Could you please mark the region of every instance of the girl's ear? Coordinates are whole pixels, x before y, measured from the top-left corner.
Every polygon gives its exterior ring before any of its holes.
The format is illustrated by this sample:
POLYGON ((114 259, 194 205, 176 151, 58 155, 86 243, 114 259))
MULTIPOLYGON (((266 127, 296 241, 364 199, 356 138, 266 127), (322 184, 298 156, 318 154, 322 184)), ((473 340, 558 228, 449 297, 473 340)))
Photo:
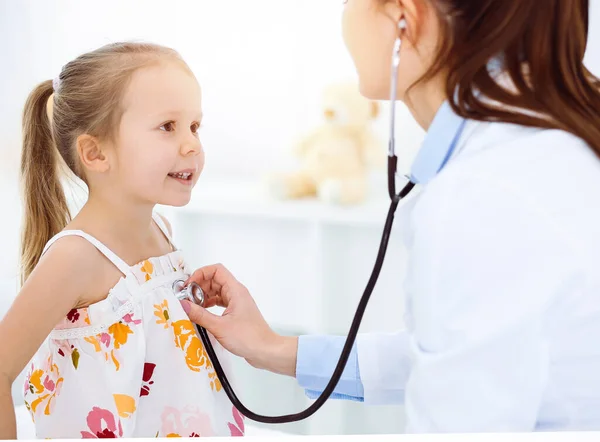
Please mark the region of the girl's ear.
POLYGON ((109 170, 110 166, 107 155, 103 152, 102 147, 99 141, 96 137, 86 134, 78 136, 76 143, 77 153, 83 169, 99 173, 103 173, 109 170))

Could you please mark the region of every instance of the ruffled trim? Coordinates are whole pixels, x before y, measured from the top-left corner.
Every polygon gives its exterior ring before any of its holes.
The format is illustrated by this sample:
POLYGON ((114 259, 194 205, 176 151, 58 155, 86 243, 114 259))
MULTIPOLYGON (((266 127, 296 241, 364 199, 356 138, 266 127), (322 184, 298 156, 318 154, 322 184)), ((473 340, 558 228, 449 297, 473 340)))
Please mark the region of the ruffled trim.
POLYGON ((154 278, 176 272, 186 272, 186 266, 183 257, 179 251, 175 251, 168 254, 157 257, 153 257, 143 261, 132 267, 131 270, 135 276, 139 284, 143 284, 154 278))
POLYGON ((156 278, 175 273, 183 272, 189 274, 189 270, 183 258, 181 251, 177 250, 164 255, 155 257, 151 257, 135 265, 130 267, 130 275, 121 278, 109 291, 107 298, 87 307, 71 310, 67 315, 55 328, 55 330, 63 330, 87 327, 95 323, 108 315, 112 315, 116 312, 120 311, 125 304, 130 304, 132 298, 127 286, 127 278, 135 278, 137 285, 141 286, 150 281, 156 278))

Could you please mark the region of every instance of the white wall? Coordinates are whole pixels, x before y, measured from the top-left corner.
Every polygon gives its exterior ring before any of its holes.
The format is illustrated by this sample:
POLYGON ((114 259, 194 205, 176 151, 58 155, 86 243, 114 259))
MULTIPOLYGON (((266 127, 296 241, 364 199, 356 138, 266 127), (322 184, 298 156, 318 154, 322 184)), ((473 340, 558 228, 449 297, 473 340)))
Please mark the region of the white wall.
MULTIPOLYGON (((342 2, 338 0, 177 0, 168 2, 153 0, 134 1, 106 0, 99 2, 71 0, 0 0, 0 39, 3 43, 0 76, 0 119, 4 131, 0 151, 0 175, 5 169, 14 173, 19 153, 20 121, 22 107, 28 93, 38 82, 55 77, 63 64, 83 52, 112 41, 124 39, 147 40, 174 47, 181 53, 198 77, 203 87, 205 121, 202 135, 207 157, 206 175, 219 176, 223 174, 256 177, 270 170, 290 164, 289 149, 295 138, 319 121, 319 93, 327 83, 356 78, 354 69, 341 38, 341 20, 342 2)), ((407 115, 403 106, 399 105, 400 134, 406 133, 406 150, 414 151, 422 137, 422 130, 407 115)), ((3 179, 2 188, 12 187, 7 198, 13 203, 14 175, 3 179)), ((14 258, 5 254, 0 257, 0 269, 12 268, 14 258)), ((385 138, 386 105, 377 126, 385 138)), ((14 249, 16 237, 10 234, 9 251, 14 249)), ((18 222, 12 219, 7 227, 13 232, 18 222)))

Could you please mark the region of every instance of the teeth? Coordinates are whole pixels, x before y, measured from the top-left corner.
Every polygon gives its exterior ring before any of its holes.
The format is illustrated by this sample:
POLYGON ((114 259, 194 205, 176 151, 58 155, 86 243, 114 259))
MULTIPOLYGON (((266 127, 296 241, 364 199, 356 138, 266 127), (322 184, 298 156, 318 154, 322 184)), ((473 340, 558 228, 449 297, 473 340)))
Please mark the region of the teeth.
POLYGON ((188 180, 191 175, 191 173, 171 173, 170 176, 181 179, 183 179, 188 180))

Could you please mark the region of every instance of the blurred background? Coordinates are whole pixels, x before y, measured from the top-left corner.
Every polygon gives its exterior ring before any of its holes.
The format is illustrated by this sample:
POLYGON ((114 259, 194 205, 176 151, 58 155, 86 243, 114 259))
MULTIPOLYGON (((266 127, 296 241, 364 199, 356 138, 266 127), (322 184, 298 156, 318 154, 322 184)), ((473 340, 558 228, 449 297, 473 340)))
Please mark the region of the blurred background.
MULTIPOLYGON (((66 62, 86 51, 117 40, 151 41, 178 49, 197 76, 203 88, 204 125, 201 134, 208 161, 191 203, 184 208, 160 208, 173 225, 176 244, 184 250, 193 267, 221 261, 250 288, 267 320, 282 334, 322 333, 345 334, 374 262, 387 207, 384 171, 373 171, 369 199, 360 205, 344 208, 312 200, 281 202, 270 197, 264 190, 264 175, 296 165, 291 152, 294 141, 324 122, 320 96, 327 85, 356 80, 354 68, 341 39, 342 0, 184 0, 158 1, 0 0, 0 39, 2 46, 0 77, 0 117, 2 132, 0 147, 0 318, 15 298, 21 212, 18 181, 21 111, 28 93, 38 82, 54 78, 66 62)), ((402 406, 366 407, 357 403, 330 401, 307 422, 278 426, 275 430, 295 434, 361 434, 402 432, 404 427, 402 406)), ((388 257, 362 326, 362 331, 392 331, 402 326, 403 306, 402 276, 407 257, 401 242, 401 219, 390 242, 388 257)), ((295 381, 252 369, 236 359, 236 371, 242 402, 259 413, 274 414, 298 412, 310 403, 295 381)), ((396 135, 401 170, 406 172, 424 135, 403 106, 398 103, 396 135)), ((594 73, 600 74, 600 4, 593 0, 587 64, 594 73)), ((386 146, 389 108, 383 103, 373 128, 386 146)), ((14 402, 21 403, 21 380, 15 382, 14 402)))

